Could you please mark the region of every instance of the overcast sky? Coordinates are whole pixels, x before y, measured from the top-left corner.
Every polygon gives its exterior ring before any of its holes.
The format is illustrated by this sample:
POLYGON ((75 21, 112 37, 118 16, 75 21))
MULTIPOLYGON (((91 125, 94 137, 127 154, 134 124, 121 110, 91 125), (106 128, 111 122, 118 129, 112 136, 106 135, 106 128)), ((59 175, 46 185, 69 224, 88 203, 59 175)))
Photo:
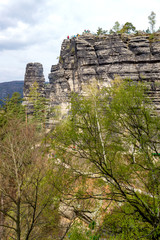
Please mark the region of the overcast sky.
POLYGON ((59 56, 61 44, 64 38, 68 35, 81 34, 85 28, 95 33, 99 26, 105 30, 109 30, 114 26, 115 21, 119 21, 120 25, 130 21, 138 30, 146 30, 149 26, 148 17, 153 10, 156 14, 156 29, 158 29, 160 25, 160 0, 136 0, 132 1, 126 0, 0 0, 0 82, 19 80, 23 80, 24 78, 26 64, 30 62, 39 62, 43 64, 46 81, 48 81, 48 75, 52 64, 56 64, 58 62, 57 57, 59 56))

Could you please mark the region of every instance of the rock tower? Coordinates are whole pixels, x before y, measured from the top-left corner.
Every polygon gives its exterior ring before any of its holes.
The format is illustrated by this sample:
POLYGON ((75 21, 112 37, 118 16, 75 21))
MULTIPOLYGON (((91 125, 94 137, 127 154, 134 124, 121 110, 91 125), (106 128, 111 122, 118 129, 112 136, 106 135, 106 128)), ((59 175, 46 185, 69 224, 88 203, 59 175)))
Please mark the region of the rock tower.
POLYGON ((24 87, 24 96, 26 100, 30 89, 29 88, 36 80, 38 84, 40 93, 47 98, 52 106, 57 105, 61 105, 64 110, 68 104, 68 97, 72 91, 81 93, 83 84, 87 83, 93 79, 101 80, 106 85, 110 83, 117 76, 123 79, 128 78, 134 81, 142 81, 147 82, 151 89, 150 94, 154 96, 154 101, 158 109, 160 110, 160 33, 155 33, 153 37, 151 34, 140 33, 142 34, 126 34, 100 35, 86 34, 70 39, 65 39, 62 44, 59 60, 59 64, 51 66, 51 71, 49 74, 49 84, 45 84, 42 65, 39 63, 28 63, 26 69, 24 87))

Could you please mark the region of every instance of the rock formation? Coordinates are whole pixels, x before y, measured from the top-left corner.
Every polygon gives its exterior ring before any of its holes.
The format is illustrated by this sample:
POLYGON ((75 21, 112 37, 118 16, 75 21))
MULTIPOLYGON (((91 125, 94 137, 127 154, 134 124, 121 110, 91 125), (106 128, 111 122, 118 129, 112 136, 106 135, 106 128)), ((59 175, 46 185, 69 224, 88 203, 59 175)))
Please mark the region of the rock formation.
POLYGON ((40 93, 44 96, 45 94, 45 79, 43 73, 43 68, 42 64, 38 63, 28 63, 26 67, 25 77, 24 84, 24 91, 23 91, 25 99, 27 102, 27 98, 30 91, 30 89, 34 82, 37 82, 38 84, 40 93))
POLYGON ((151 95, 154 91, 154 100, 158 109, 160 105, 160 34, 156 33, 153 37, 151 34, 142 34, 138 35, 126 34, 100 35, 86 34, 70 39, 65 39, 62 44, 59 60, 59 64, 51 66, 51 72, 49 75, 49 84, 44 85, 44 79, 42 65, 38 63, 28 63, 26 70, 24 88, 24 95, 26 99, 29 91, 29 88, 35 80, 39 85, 39 91, 49 99, 51 105, 61 105, 64 110, 68 102, 68 97, 71 91, 75 91, 81 93, 83 84, 87 83, 93 79, 101 80, 106 85, 110 83, 118 75, 121 79, 129 78, 135 81, 146 81, 151 87, 151 95))
MULTIPOLYGON (((157 107, 160 111, 160 34, 156 34, 153 36, 148 34, 134 35, 125 34, 103 35, 98 36, 90 34, 83 34, 85 35, 70 39, 65 39, 62 44, 59 60, 59 64, 51 66, 51 72, 49 75, 49 84, 45 84, 42 65, 38 63, 31 63, 27 64, 25 77, 24 90, 25 104, 27 104, 27 98, 29 93, 29 89, 35 81, 38 83, 40 94, 48 99, 50 106, 61 105, 63 113, 65 111, 68 104, 71 91, 81 93, 83 84, 85 84, 95 79, 102 81, 104 85, 109 85, 114 79, 118 75, 121 79, 128 78, 134 81, 146 81, 150 87, 150 95, 152 96, 157 107)), ((61 205, 60 209, 63 213, 62 224, 65 232, 73 218, 76 216, 76 212, 72 209, 61 205)))

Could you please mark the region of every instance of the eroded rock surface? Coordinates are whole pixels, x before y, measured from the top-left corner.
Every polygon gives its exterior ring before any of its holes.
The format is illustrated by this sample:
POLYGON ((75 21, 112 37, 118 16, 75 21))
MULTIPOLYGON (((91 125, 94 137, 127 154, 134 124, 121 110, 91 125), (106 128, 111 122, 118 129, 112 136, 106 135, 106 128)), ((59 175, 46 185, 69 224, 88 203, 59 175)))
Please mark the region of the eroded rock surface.
POLYGON ((51 66, 51 71, 49 75, 49 83, 44 87, 44 78, 41 64, 36 63, 32 64, 33 63, 28 64, 26 69, 24 91, 24 96, 27 97, 28 91, 29 88, 34 81, 38 82, 41 92, 50 100, 50 104, 53 105, 61 104, 64 109, 68 103, 68 97, 72 91, 81 92, 83 84, 87 83, 93 79, 101 80, 106 85, 110 83, 117 75, 121 78, 129 78, 135 81, 146 81, 151 87, 151 93, 154 92, 155 99, 155 103, 159 109, 160 107, 160 34, 156 34, 152 40, 150 34, 134 35, 130 35, 126 34, 122 35, 118 34, 112 35, 102 35, 98 36, 90 34, 83 34, 85 35, 70 39, 65 39, 62 44, 59 60, 59 64, 51 66))

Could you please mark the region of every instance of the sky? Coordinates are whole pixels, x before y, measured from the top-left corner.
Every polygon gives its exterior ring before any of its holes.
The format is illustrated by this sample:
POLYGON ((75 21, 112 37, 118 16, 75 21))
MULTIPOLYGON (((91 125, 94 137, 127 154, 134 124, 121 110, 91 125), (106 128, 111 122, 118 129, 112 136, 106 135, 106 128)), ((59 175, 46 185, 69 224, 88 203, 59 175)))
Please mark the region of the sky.
POLYGON ((26 64, 32 62, 39 62, 43 64, 44 73, 46 81, 48 81, 48 75, 53 64, 57 64, 61 46, 63 40, 69 36, 82 33, 84 29, 88 29, 92 32, 96 32, 99 26, 100 27, 105 30, 110 30, 116 21, 123 25, 127 22, 131 22, 135 26, 137 30, 146 30, 149 26, 148 17, 153 10, 156 14, 156 24, 155 29, 160 28, 160 0, 136 0, 132 1, 126 0, 0 0, 0 82, 6 82, 16 80, 24 80, 26 64))

